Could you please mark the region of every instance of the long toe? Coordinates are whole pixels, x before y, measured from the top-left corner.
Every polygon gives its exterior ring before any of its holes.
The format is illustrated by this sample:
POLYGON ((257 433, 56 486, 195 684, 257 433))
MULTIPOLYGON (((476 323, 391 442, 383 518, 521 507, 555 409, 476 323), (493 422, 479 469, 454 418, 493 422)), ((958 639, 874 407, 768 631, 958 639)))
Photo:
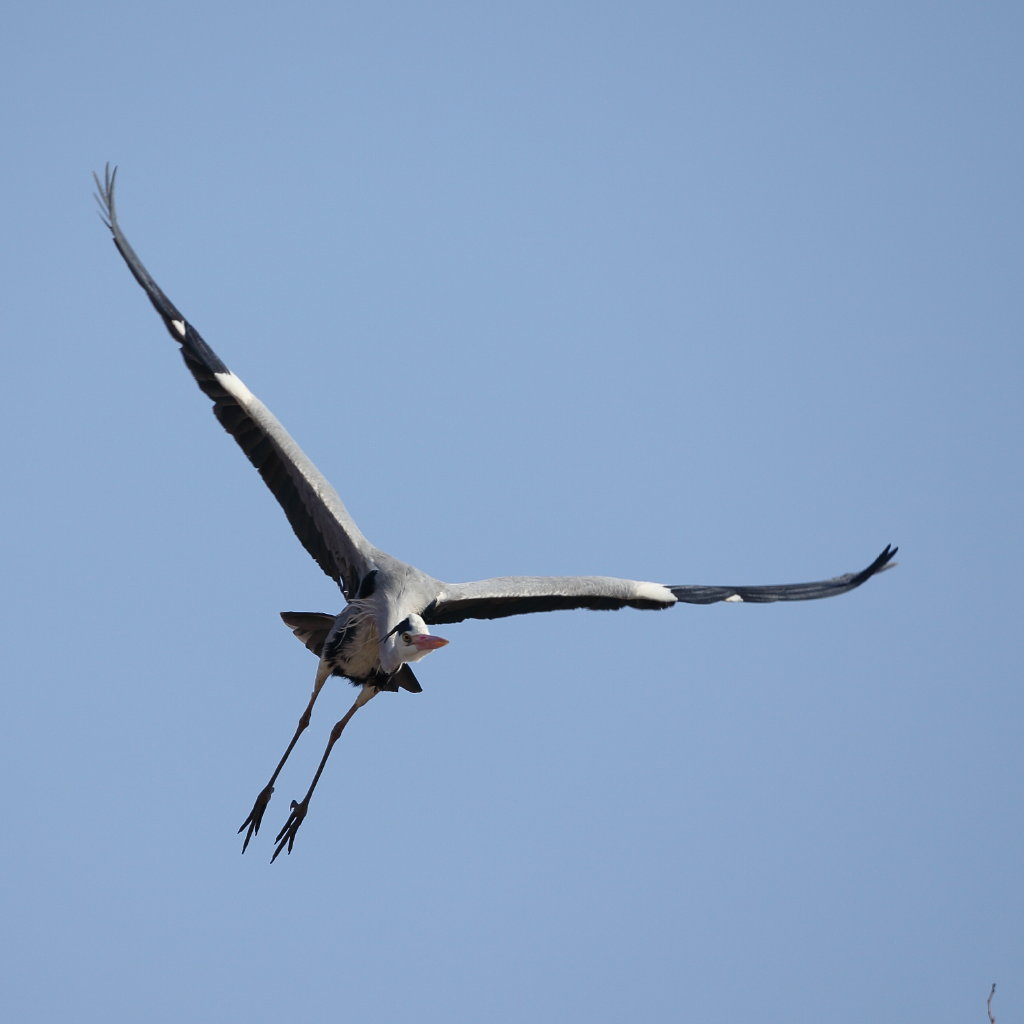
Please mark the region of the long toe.
POLYGON ((293 800, 291 804, 291 813, 284 826, 278 834, 275 841, 277 845, 271 860, 272 864, 286 847, 287 853, 291 853, 296 834, 306 814, 308 806, 308 801, 304 799, 301 803, 293 800))
POLYGON ((259 794, 248 817, 242 824, 238 830, 238 834, 247 829, 242 852, 246 850, 251 838, 258 833, 265 812, 274 790, 273 785, 268 784, 259 794))

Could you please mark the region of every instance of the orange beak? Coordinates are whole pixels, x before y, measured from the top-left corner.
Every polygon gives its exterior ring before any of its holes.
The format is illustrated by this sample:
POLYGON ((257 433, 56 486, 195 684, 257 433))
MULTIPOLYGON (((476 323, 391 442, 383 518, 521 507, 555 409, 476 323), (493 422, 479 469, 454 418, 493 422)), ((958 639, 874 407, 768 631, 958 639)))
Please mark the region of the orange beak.
POLYGON ((450 642, 442 637, 426 634, 418 634, 411 637, 411 642, 418 650, 426 652, 436 650, 446 645, 450 642))

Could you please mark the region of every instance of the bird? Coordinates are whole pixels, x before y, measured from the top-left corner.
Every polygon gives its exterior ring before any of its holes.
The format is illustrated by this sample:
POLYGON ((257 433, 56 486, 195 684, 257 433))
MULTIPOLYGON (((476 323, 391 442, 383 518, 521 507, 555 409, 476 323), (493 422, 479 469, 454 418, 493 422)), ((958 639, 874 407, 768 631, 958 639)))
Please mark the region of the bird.
POLYGON ((345 603, 340 613, 281 612, 281 619, 318 659, 312 692, 282 757, 237 832, 245 832, 242 853, 259 830, 281 771, 310 720, 317 699, 328 678, 346 677, 359 690, 353 705, 333 727, 310 786, 301 800, 291 800, 289 817, 276 836, 271 863, 285 850, 290 854, 333 747, 356 712, 381 692, 422 692, 411 666, 449 643, 430 629, 471 619, 492 619, 529 613, 576 609, 620 609, 665 610, 677 604, 748 603, 813 600, 847 593, 893 565, 897 548, 889 544, 865 569, 814 582, 771 585, 674 585, 602 576, 511 576, 456 583, 442 581, 374 546, 359 529, 339 495, 268 408, 230 370, 151 277, 120 228, 115 202, 117 168, 107 164, 102 179, 94 172, 100 214, 119 253, 175 341, 193 379, 212 402, 215 416, 241 448, 280 504, 296 536, 314 561, 339 587, 345 603))

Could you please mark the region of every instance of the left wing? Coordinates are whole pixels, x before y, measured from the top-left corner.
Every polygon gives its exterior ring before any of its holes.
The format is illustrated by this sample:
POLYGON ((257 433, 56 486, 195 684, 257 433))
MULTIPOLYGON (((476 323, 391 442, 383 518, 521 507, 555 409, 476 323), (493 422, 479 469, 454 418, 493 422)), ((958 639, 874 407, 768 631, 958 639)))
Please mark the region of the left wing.
POLYGON ((891 567, 897 548, 888 546, 866 569, 818 582, 759 586, 714 586, 692 585, 666 586, 655 583, 608 577, 504 577, 459 584, 445 584, 440 594, 421 614, 428 624, 454 623, 468 618, 489 619, 536 612, 572 609, 612 610, 628 607, 643 609, 664 609, 678 602, 704 604, 722 601, 758 603, 817 599, 839 595, 854 589, 879 572, 891 567))
POLYGON ((454 623, 469 618, 490 619, 534 612, 584 608, 606 610, 634 607, 644 609, 658 609, 670 607, 677 601, 669 589, 659 584, 608 577, 501 577, 460 584, 444 584, 441 593, 421 614, 428 624, 454 623))
POLYGON ((881 571, 895 567, 896 563, 891 562, 899 548, 888 545, 869 566, 857 573, 849 573, 826 580, 804 583, 746 586, 709 586, 693 585, 673 586, 669 588, 678 600, 685 603, 708 604, 723 601, 741 603, 767 603, 779 601, 795 601, 819 599, 840 595, 856 588, 881 571))

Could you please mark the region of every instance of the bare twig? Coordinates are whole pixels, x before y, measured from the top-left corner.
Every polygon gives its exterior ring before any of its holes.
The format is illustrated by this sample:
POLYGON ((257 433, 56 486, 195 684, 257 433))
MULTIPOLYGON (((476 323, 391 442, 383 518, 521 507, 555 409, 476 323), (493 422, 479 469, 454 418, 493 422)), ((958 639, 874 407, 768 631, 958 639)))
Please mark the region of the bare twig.
POLYGON ((992 1000, 996 990, 996 984, 993 982, 987 1001, 987 1011, 990 1024, 996 1024, 996 1020, 992 1012, 992 1000))

